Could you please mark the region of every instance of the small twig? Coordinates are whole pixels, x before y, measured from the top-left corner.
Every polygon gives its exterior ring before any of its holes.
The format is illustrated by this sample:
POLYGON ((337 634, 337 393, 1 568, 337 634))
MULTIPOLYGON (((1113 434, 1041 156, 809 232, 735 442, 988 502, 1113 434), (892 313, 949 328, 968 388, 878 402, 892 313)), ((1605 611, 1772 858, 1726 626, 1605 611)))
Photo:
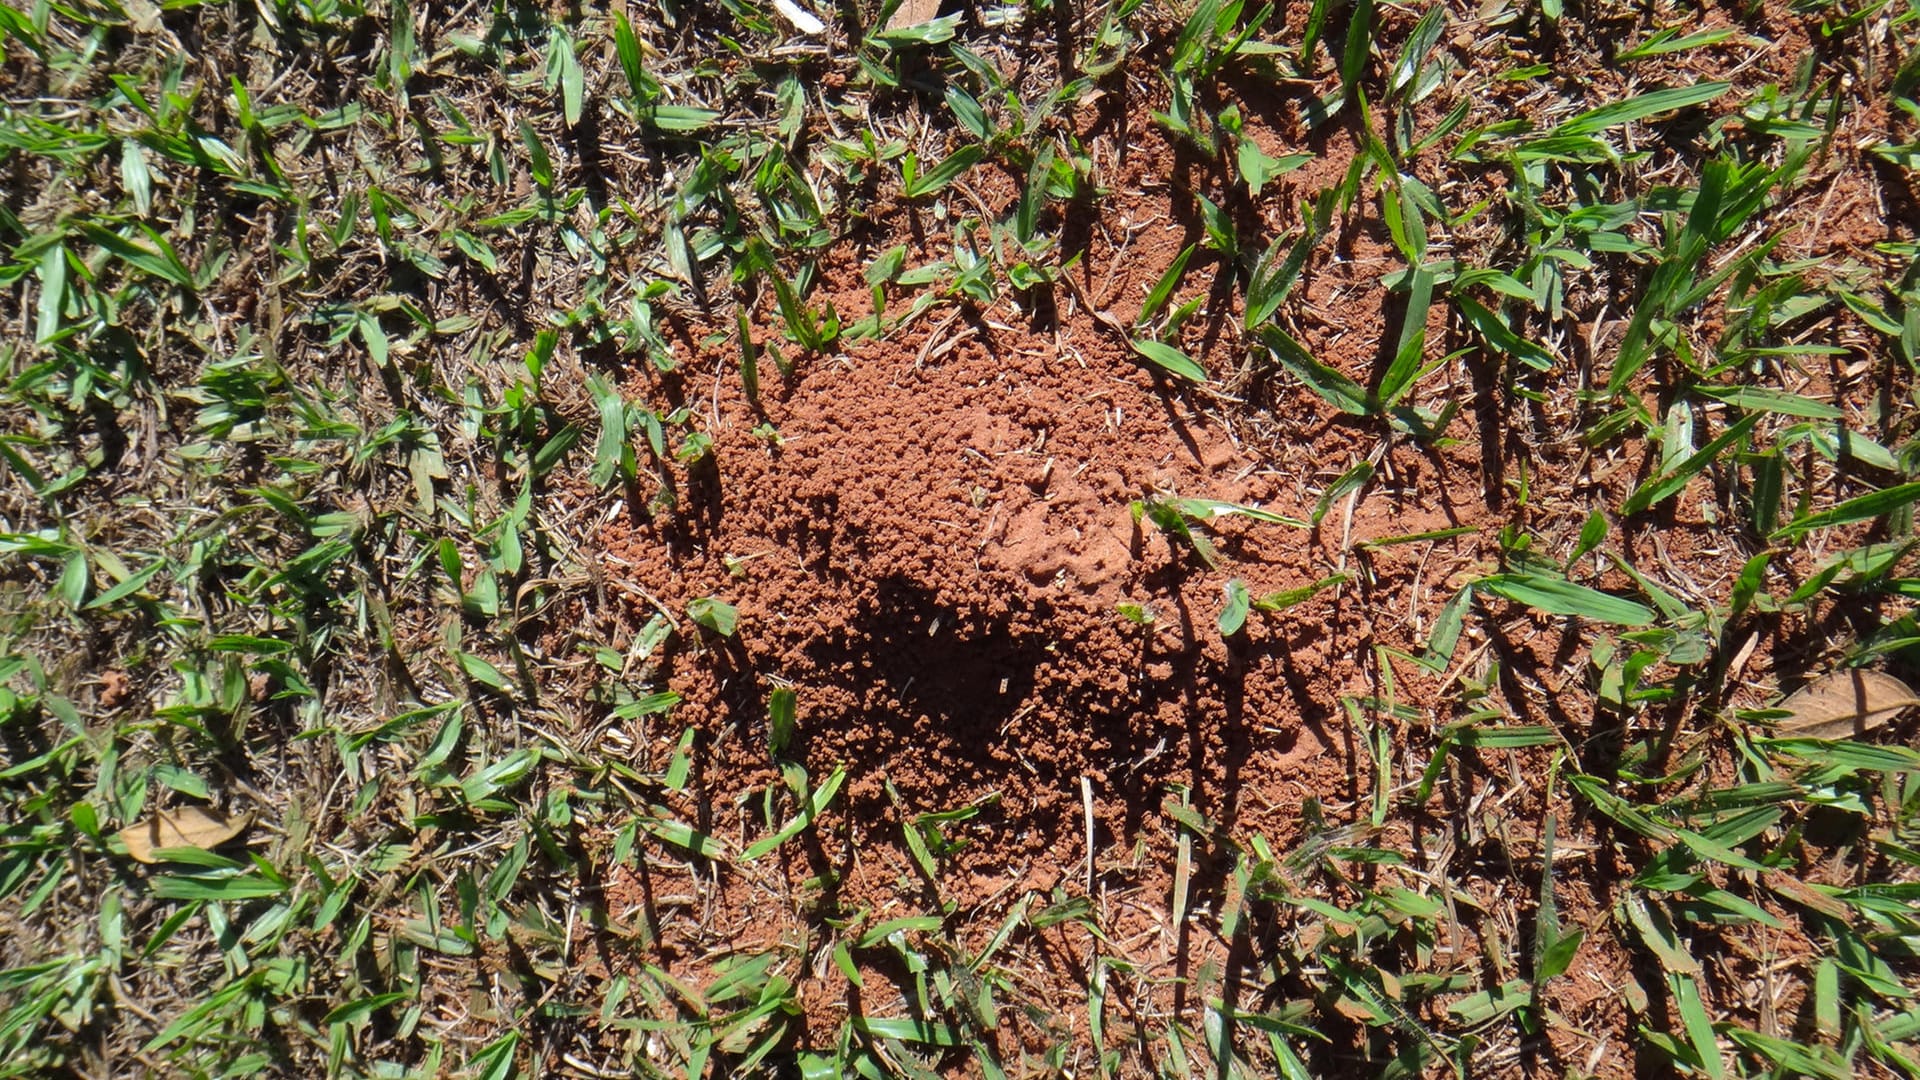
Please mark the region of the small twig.
POLYGON ((676 631, 680 629, 680 622, 675 613, 654 595, 639 586, 621 578, 610 578, 611 584, 649 603, 673 625, 676 631))
POLYGON ((1084 310, 1100 325, 1115 335, 1125 344, 1131 345, 1132 336, 1126 325, 1105 310, 1094 305, 1080 285, 1074 278, 1071 269, 1062 270, 1058 278, 1084 310))

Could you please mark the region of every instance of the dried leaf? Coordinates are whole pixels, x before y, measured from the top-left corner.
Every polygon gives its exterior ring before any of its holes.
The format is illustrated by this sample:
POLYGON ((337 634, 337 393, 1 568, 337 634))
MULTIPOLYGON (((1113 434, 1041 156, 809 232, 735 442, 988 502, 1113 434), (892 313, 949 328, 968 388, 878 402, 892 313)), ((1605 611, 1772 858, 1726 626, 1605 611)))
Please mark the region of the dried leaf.
POLYGON ((1787 873, 1772 873, 1765 876, 1764 881, 1775 893, 1845 924, 1852 919, 1852 911, 1844 902, 1787 873))
POLYGON ((903 0, 887 23, 884 29, 888 31, 912 27, 928 22, 939 15, 942 0, 903 0))
POLYGON ((252 824, 251 814, 228 819, 200 807, 188 806, 173 810, 157 811, 144 822, 119 831, 119 838, 125 843, 129 855, 139 862, 151 864, 163 861, 156 853, 167 849, 184 848, 212 850, 236 838, 252 824))
POLYGON ((1790 737, 1833 739, 1857 738, 1885 724, 1904 709, 1920 703, 1913 690, 1897 678, 1870 670, 1854 669, 1835 672, 1814 680, 1779 703, 1778 708, 1793 714, 1779 722, 1777 734, 1790 737))

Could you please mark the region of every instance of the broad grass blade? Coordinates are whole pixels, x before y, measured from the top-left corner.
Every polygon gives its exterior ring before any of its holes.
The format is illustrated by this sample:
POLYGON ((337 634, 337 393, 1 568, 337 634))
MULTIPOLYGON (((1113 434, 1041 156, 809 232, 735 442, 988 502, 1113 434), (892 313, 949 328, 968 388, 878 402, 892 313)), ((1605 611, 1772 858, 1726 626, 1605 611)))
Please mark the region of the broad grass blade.
POLYGON ((1641 626, 1652 622, 1655 613, 1644 605, 1562 579, 1527 573, 1497 574, 1480 580, 1475 588, 1550 614, 1577 617, 1623 626, 1641 626))
POLYGON ((1816 529, 1874 519, 1909 505, 1920 499, 1920 482, 1910 482, 1874 492, 1848 500, 1826 511, 1810 515, 1774 531, 1769 538, 1775 540, 1794 538, 1816 529))
POLYGON ((1560 136, 1592 135, 1617 126, 1711 101, 1731 89, 1731 84, 1723 81, 1708 81, 1685 87, 1669 88, 1650 92, 1583 112, 1555 128, 1552 134, 1560 136))
POLYGON ((1353 415, 1370 415, 1374 410, 1373 398, 1365 388, 1342 373, 1316 360, 1304 346, 1278 327, 1270 324, 1261 328, 1260 337, 1274 356, 1290 371, 1311 389, 1339 411, 1353 415))
POLYGON ((1208 381, 1208 375, 1205 369, 1179 349, 1151 339, 1138 339, 1131 343, 1134 350, 1163 369, 1182 378, 1201 383, 1208 381))

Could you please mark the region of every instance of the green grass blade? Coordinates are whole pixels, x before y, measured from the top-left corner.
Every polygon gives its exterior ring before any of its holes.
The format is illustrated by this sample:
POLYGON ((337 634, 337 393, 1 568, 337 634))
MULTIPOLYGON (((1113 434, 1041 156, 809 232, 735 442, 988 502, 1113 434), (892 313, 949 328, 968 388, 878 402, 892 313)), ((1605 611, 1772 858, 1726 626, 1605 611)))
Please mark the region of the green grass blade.
POLYGON ((1411 387, 1421 367, 1426 339, 1426 323, 1434 281, 1432 273, 1424 269, 1414 269, 1410 281, 1410 297, 1403 320, 1393 361, 1382 379, 1379 396, 1380 407, 1390 409, 1411 387))
POLYGON ((1475 583, 1475 588, 1549 614, 1576 617, 1623 626, 1643 626, 1653 621, 1654 611, 1644 605, 1562 579, 1527 573, 1508 573, 1489 576, 1475 583))
POLYGON ((1556 729, 1546 725, 1502 726, 1487 727, 1468 723, 1456 731, 1454 737, 1459 744, 1482 749, 1512 749, 1560 744, 1563 738, 1556 729))
POLYGON ((661 841, 707 859, 717 861, 725 858, 725 847, 719 839, 676 820, 653 818, 641 818, 640 827, 661 841))
POLYGON ((1725 1074, 1716 1035, 1699 994, 1698 986, 1693 976, 1671 971, 1668 975, 1669 989, 1696 1059, 1694 1064, 1713 1080, 1723 1080, 1725 1074))
POLYGON ((1216 622, 1222 638, 1231 638, 1242 630, 1251 609, 1251 597, 1245 582, 1238 578, 1228 580, 1225 589, 1225 603, 1216 622))
POLYGON ((1695 386, 1694 393, 1751 411, 1762 411, 1785 415, 1815 419, 1841 419, 1844 415, 1839 409, 1803 396, 1769 388, 1738 386, 1733 387, 1695 386))
POLYGON ((641 46, 626 15, 616 10, 614 30, 616 53, 631 92, 636 99, 649 99, 657 92, 657 86, 645 70, 641 46))
POLYGON ((1725 1032, 1727 1040, 1755 1055, 1773 1061, 1779 1075, 1818 1077, 1824 1080, 1850 1080, 1857 1074, 1848 1061, 1830 1047, 1816 1044, 1809 1045, 1733 1026, 1725 1032))
POLYGON ((1548 350, 1516 332, 1493 311, 1456 291, 1451 298, 1455 308, 1495 351, 1513 357, 1536 371, 1549 371, 1555 366, 1555 358, 1548 350))
POLYGON ((45 343, 59 332, 68 295, 68 270, 67 253, 64 244, 55 243, 44 252, 36 269, 42 285, 36 310, 35 339, 36 343, 45 343))
POLYGON ((855 1031, 870 1038, 896 1039, 902 1042, 943 1047, 954 1047, 962 1045, 961 1037, 953 1028, 935 1022, 909 1018, 894 1019, 856 1015, 850 1022, 855 1031))
POLYGON ((139 227, 145 235, 145 243, 132 239, 97 224, 86 222, 80 225, 82 232, 96 244, 124 262, 154 276, 185 289, 194 288, 193 276, 164 237, 142 223, 139 227))
POLYGON ((1680 492, 1692 478, 1700 473, 1718 457, 1728 446, 1745 437, 1758 421, 1760 414, 1750 413, 1732 425, 1701 449, 1636 489, 1623 504, 1620 510, 1621 516, 1632 516, 1680 492))
POLYGON ((1272 524, 1281 524, 1299 528, 1309 528, 1309 523, 1258 507, 1229 501, 1201 498, 1184 498, 1171 501, 1169 505, 1183 515, 1200 520, 1209 520, 1229 516, 1237 516, 1272 524))
POLYGON ((1186 265, 1196 249, 1196 245, 1189 244, 1174 260, 1148 293, 1135 325, 1144 324, 1153 318, 1168 302, 1183 276, 1186 265))
POLYGON ((549 30, 546 84, 550 91, 557 84, 561 91, 563 116, 569 127, 577 126, 581 118, 584 102, 584 72, 578 58, 572 39, 563 26, 556 24, 549 30))
POLYGON ((1260 338, 1275 358, 1311 389, 1339 411, 1352 415, 1369 416, 1375 411, 1373 397, 1366 389, 1342 373, 1320 362, 1311 355, 1305 347, 1280 328, 1269 324, 1260 329, 1260 338))
POLYGON ((1342 572, 1324 577, 1308 585, 1293 589, 1272 593, 1254 600, 1252 605, 1263 612, 1274 613, 1286 610, 1303 602, 1325 590, 1350 581, 1353 576, 1348 573, 1342 572))
POLYGON ((1313 63, 1313 52, 1321 37, 1328 17, 1335 5, 1335 0, 1312 0, 1299 46, 1299 61, 1306 70, 1311 70, 1313 63))
POLYGON ((683 134, 700 131, 709 126, 721 116, 717 110, 689 106, 669 105, 654 105, 637 111, 637 118, 643 123, 659 131, 683 134))
POLYGON ((810 795, 805 806, 778 831, 749 846, 741 856, 743 862, 751 862, 774 850, 806 829, 832 803, 847 778, 846 767, 840 766, 810 795))
POLYGON ((993 131, 984 109, 972 95, 956 83, 948 86, 945 96, 946 103, 957 120, 972 134, 983 142, 991 138, 993 131))
POLYGON ((1769 536, 1771 540, 1791 539, 1817 529, 1874 519, 1920 501, 1920 482, 1910 482, 1874 492, 1848 500, 1825 511, 1809 515, 1776 530, 1769 536))
POLYGON ((551 189, 556 179, 551 158, 539 135, 525 118, 520 118, 518 128, 523 147, 527 150, 530 172, 536 183, 543 189, 551 189))
POLYGON ((1446 28, 1446 5, 1436 3, 1419 19, 1390 72, 1388 88, 1390 93, 1401 93, 1413 87, 1431 52, 1446 28))
POLYGON ((927 171, 914 177, 911 182, 903 185, 903 196, 910 199, 923 197, 942 190, 983 159, 985 155, 983 148, 977 145, 967 145, 949 155, 927 171))
POLYGON ((1625 62, 1716 45, 1742 32, 1738 28, 1724 27, 1716 29, 1701 31, 1681 37, 1674 36, 1679 28, 1670 28, 1657 32, 1640 44, 1616 53, 1615 62, 1625 62))
POLYGON ((1136 339, 1130 343, 1135 351, 1169 373, 1200 384, 1209 380, 1206 370, 1179 349, 1151 339, 1136 339))
POLYGON ((1583 112, 1558 126, 1551 133, 1556 136, 1593 135, 1617 126, 1711 101, 1726 93, 1731 87, 1730 83, 1722 81, 1707 81, 1690 86, 1669 88, 1650 92, 1583 112))
POLYGON ((1362 458, 1328 486, 1317 501, 1308 523, 1317 527, 1336 501, 1367 483, 1375 473, 1374 464, 1362 458))
POLYGON ((166 567, 167 559, 157 557, 152 563, 129 576, 84 606, 83 610, 106 608, 139 591, 157 574, 166 567))
POLYGON ((1351 98, 1360 91, 1360 80, 1365 73, 1375 34, 1374 0, 1354 0, 1343 52, 1340 71, 1343 92, 1351 98))
POLYGON ((1676 311, 1696 268, 1706 254, 1711 234, 1717 229, 1723 197, 1732 172, 1725 159, 1716 159, 1705 166, 1684 227, 1667 245, 1659 265, 1635 305, 1635 312, 1623 336, 1607 386, 1608 394, 1619 394, 1639 369, 1652 357, 1656 342, 1654 323, 1676 311))
POLYGON ((724 637, 729 637, 734 634, 738 624, 738 612, 734 606, 710 597, 699 597, 687 603, 687 614, 695 623, 724 637))

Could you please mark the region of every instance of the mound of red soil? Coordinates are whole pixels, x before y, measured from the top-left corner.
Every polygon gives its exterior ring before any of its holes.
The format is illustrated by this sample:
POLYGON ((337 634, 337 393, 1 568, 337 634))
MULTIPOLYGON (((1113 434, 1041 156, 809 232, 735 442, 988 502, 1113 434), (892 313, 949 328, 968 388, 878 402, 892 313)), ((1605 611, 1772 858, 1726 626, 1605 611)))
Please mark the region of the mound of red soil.
MULTIPOLYGON (((707 595, 738 606, 740 627, 730 639, 682 625, 700 644, 675 651, 660 676, 684 698, 672 720, 701 728, 700 805, 687 809, 715 834, 740 845, 766 834, 760 790, 780 784, 767 748, 767 695, 780 685, 798 692, 800 724, 788 752, 818 778, 839 763, 850 769, 834 827, 846 843, 788 867, 788 886, 826 879, 836 909, 915 914, 921 888, 900 850, 899 823, 916 814, 978 804, 979 815, 949 830, 967 842, 944 866, 937 898, 964 908, 1059 885, 1138 888, 1164 921, 1173 863, 1129 853, 1140 840, 1169 841, 1160 806, 1171 790, 1190 788, 1195 809, 1237 836, 1260 832, 1281 849, 1298 837, 1307 800, 1342 809, 1372 784, 1363 751, 1356 751, 1340 698, 1380 693, 1363 652, 1374 643, 1414 648, 1424 612, 1373 610, 1375 595, 1444 602, 1461 554, 1430 542, 1341 557, 1342 540, 1417 532, 1462 523, 1431 474, 1439 461, 1408 452, 1400 473, 1352 511, 1337 503, 1318 530, 1228 517, 1202 526, 1224 557, 1218 570, 1129 510, 1143 496, 1219 499, 1308 518, 1323 487, 1376 445, 1376 437, 1310 416, 1290 426, 1312 442, 1247 448, 1091 326, 1056 335, 960 317, 805 365, 789 385, 767 388, 757 413, 730 369, 738 354, 712 356, 719 380, 700 423, 714 442, 714 459, 691 470, 678 507, 654 520, 621 511, 602 530, 609 568, 673 613, 707 595), (1216 627, 1227 579, 1238 576, 1256 597, 1313 583, 1340 565, 1354 580, 1225 639, 1216 627), (1093 875, 1088 872, 1086 792, 1091 793, 1093 875), (1144 626, 1122 615, 1124 603, 1152 613, 1144 626)), ((722 903, 718 910, 760 913, 737 932, 772 936, 762 905, 722 903)), ((830 1007, 812 1030, 831 1039, 838 1017, 830 1007)), ((653 739, 661 762, 672 738, 653 739)), ((1458 485, 1479 490, 1469 467, 1458 485)))
MULTIPOLYGON (((1347 768, 1322 729, 1344 693, 1364 693, 1353 651, 1367 617, 1357 591, 1322 597, 1229 643, 1215 629, 1225 577, 1129 511, 1131 501, 1156 492, 1250 503, 1304 517, 1294 482, 1270 468, 1255 468, 1222 430, 1189 413, 1104 340, 1066 355, 1030 334, 976 322, 939 359, 918 360, 920 342, 858 346, 843 363, 822 363, 766 408, 779 442, 753 435, 754 418, 736 401, 716 414, 713 480, 679 516, 636 528, 626 517, 609 524, 602 542, 627 574, 671 609, 710 594, 739 607, 741 630, 700 658, 675 664, 670 684, 685 697, 679 716, 708 729, 726 766, 766 761, 763 702, 772 686, 793 685, 802 706, 797 756, 816 766, 853 765, 852 806, 875 806, 884 775, 917 811, 940 810, 998 792, 993 818, 1015 830, 980 846, 998 859, 1065 855, 1060 838, 1080 835, 1080 776, 1093 779, 1104 842, 1128 839, 1171 781, 1192 785, 1202 811, 1231 819, 1250 806, 1267 828, 1285 832, 1305 796, 1338 799, 1348 792, 1347 768), (1140 604, 1154 615, 1145 628, 1121 616, 1120 603, 1140 604)), ((1209 528, 1255 595, 1306 585, 1329 572, 1332 553, 1307 530, 1237 521, 1209 528)), ((1392 527, 1406 533, 1448 522, 1406 507, 1392 527)), ((763 781, 728 766, 719 774, 763 781)))

